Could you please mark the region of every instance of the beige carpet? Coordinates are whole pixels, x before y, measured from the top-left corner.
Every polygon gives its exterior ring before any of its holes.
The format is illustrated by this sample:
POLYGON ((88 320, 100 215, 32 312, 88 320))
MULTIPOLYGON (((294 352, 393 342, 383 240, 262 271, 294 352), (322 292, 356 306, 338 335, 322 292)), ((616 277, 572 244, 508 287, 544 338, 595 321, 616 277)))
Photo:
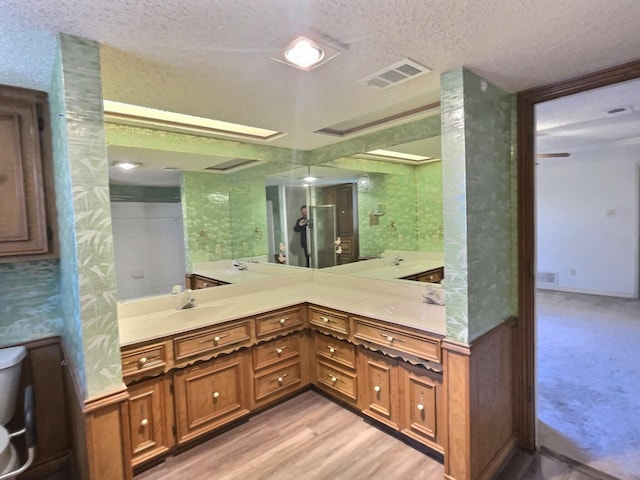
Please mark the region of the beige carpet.
POLYGON ((537 388, 538 442, 547 448, 623 480, 640 480, 640 301, 628 299, 544 291, 537 291, 537 388))

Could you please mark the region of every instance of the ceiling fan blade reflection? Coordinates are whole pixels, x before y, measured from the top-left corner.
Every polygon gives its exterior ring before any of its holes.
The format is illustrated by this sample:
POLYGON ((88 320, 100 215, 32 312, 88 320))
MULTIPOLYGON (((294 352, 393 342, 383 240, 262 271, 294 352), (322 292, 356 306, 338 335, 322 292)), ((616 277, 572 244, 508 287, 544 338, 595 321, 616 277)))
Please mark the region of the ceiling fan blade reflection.
POLYGON ((570 156, 570 153, 566 152, 560 152, 556 153, 544 153, 536 154, 536 158, 565 158, 570 156))

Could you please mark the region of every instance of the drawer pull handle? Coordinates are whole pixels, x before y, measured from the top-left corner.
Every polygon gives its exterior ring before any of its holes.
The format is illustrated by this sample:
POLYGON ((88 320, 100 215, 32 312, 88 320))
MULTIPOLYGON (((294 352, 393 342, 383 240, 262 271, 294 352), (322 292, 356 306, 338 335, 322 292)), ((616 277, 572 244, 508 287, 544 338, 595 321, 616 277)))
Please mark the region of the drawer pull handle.
POLYGON ((403 342, 404 343, 405 341, 401 339, 393 337, 393 336, 388 334, 382 333, 381 336, 386 339, 391 343, 395 341, 403 342))
POLYGON ((282 325, 284 325, 286 321, 289 318, 283 318, 279 320, 279 323, 282 325))
POLYGON ((149 422, 147 418, 143 418, 140 423, 140 424, 142 427, 146 427, 147 426, 149 422))
POLYGON ((325 316, 322 316, 321 319, 324 323, 329 323, 333 321, 329 318, 325 316))
POLYGON ((279 375, 278 380, 277 378, 278 383, 282 384, 284 380, 288 375, 288 373, 285 373, 280 376, 279 375))
POLYGON ((424 404, 421 403, 417 405, 417 409, 420 411, 423 411, 425 407, 424 408, 424 404))
POLYGON ((138 363, 142 366, 143 366, 147 363, 148 359, 145 357, 143 357, 139 359, 138 363))
POLYGON ((377 394, 378 393, 381 391, 381 387, 378 385, 377 384, 374 388, 374 390, 377 394))
POLYGON ((202 287, 206 288, 207 287, 210 285, 207 283, 202 283, 202 287))
POLYGON ((138 364, 141 367, 152 360, 160 359, 160 355, 153 355, 155 356, 143 357, 142 357, 138 359, 125 362, 124 361, 124 365, 138 364))
POLYGON ((336 383, 338 379, 333 375, 332 374, 328 374, 329 378, 330 378, 331 382, 335 384, 336 383))
POLYGON ((212 396, 213 396, 214 399, 218 399, 220 396, 219 392, 215 391, 217 392, 214 392, 212 396))
POLYGON ((330 353, 332 354, 336 352, 336 349, 332 346, 327 346, 327 349, 328 347, 330 353))
POLYGON ((286 346, 282 346, 282 347, 276 349, 275 352, 278 355, 280 355, 284 352, 282 351, 287 348, 286 346))
POLYGON ((212 339, 209 339, 201 340, 200 343, 208 343, 212 341, 215 343, 217 343, 223 338, 227 337, 229 335, 227 334, 223 335, 216 336, 212 339))

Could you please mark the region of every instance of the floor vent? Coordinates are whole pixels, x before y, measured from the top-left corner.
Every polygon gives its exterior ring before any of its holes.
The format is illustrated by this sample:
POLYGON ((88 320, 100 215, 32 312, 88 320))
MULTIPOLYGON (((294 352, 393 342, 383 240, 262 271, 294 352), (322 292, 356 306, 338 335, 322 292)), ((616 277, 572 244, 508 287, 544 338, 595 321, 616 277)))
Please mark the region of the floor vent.
POLYGON ((425 74, 432 70, 408 58, 406 58, 398 62, 358 81, 369 86, 384 89, 404 82, 425 74))
POLYGON ((536 283, 540 285, 558 285, 558 272, 537 272, 536 277, 536 283))

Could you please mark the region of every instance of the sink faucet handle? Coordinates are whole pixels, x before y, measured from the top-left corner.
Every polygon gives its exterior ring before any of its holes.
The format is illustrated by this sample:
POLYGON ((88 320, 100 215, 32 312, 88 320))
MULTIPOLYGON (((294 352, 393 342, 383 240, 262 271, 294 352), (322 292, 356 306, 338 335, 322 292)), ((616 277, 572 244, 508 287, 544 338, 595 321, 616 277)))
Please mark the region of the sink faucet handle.
POLYGON ((174 284, 176 285, 173 285, 171 292, 172 295, 176 295, 182 293, 182 286, 178 284, 174 284))

